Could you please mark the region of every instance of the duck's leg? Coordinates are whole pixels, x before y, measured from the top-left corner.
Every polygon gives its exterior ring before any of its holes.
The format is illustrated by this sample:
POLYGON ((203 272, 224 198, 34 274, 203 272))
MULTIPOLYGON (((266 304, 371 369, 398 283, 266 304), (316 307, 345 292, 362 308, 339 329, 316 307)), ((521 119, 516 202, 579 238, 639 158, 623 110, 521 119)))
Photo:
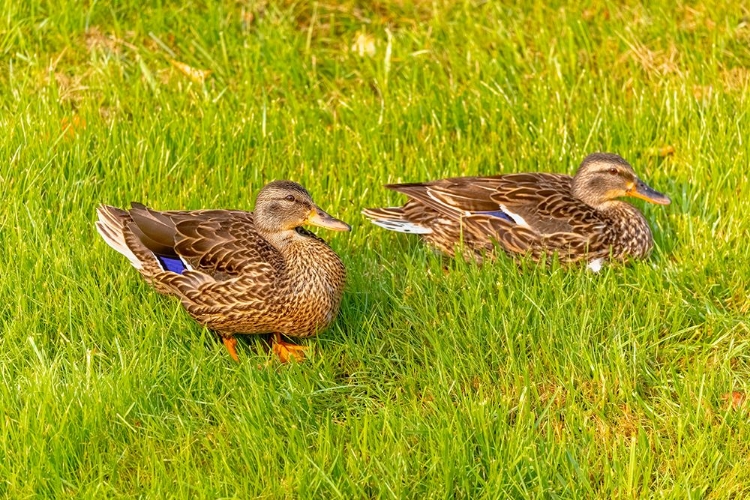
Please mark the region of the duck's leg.
POLYGON ((236 351, 237 339, 233 337, 222 337, 223 343, 229 352, 230 356, 235 360, 233 361, 239 362, 239 358, 236 351))
POLYGON ((305 357, 304 351, 307 349, 307 346, 303 346, 291 343, 285 342, 282 338, 280 333, 273 333, 272 350, 279 358, 282 363, 289 362, 290 358, 294 358, 298 362, 302 361, 305 357))

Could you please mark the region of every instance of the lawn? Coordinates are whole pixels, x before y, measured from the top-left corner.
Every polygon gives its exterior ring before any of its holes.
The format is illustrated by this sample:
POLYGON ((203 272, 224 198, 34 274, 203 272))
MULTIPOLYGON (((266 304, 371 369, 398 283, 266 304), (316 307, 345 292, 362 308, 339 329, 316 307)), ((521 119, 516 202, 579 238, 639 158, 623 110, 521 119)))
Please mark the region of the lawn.
POLYGON ((0 495, 9 498, 171 497, 176 498, 742 498, 750 496, 750 404, 742 401, 750 386, 750 13, 736 1, 656 2, 526 2, 436 1, 206 2, 5 0, 0 17, 0 189, 0 495), (95 208, 102 202, 122 206, 137 200, 158 209, 251 208, 262 184, 282 177, 303 183, 321 207, 353 225, 352 233, 318 231, 342 257, 350 274, 341 312, 333 327, 310 341, 310 359, 288 365, 276 364, 259 337, 243 338, 235 364, 215 336, 191 320, 176 301, 156 294, 95 232, 95 208), (645 181, 674 200, 668 207, 632 202, 642 208, 654 231, 656 248, 649 259, 596 274, 577 268, 521 266, 504 257, 483 266, 439 257, 413 237, 380 230, 359 214, 362 208, 400 203, 404 199, 381 185, 451 176, 530 171, 573 173, 587 152, 614 151, 628 159, 645 181))

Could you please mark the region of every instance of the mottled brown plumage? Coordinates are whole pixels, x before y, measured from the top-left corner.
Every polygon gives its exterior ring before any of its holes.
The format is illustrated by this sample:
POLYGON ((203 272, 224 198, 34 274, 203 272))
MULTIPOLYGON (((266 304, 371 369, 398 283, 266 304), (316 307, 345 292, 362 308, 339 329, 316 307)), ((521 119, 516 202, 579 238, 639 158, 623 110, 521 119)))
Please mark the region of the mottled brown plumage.
POLYGON ((512 255, 527 255, 536 260, 547 259, 556 253, 562 262, 588 261, 595 268, 606 259, 622 260, 646 257, 652 249, 653 239, 648 223, 637 208, 616 198, 627 196, 638 197, 654 203, 669 204, 669 198, 653 190, 638 178, 630 165, 617 154, 595 153, 585 157, 575 176, 545 173, 524 173, 479 177, 452 178, 423 183, 386 185, 410 198, 404 206, 363 210, 364 214, 376 224, 394 231, 420 234, 424 240, 448 255, 453 255, 457 249, 462 247, 465 257, 480 260, 486 255, 491 255, 496 245, 512 255))
MULTIPOLYGON (((236 360, 233 335, 271 333, 303 338, 317 334, 332 322, 338 311, 345 283, 345 268, 338 256, 325 242, 300 226, 311 224, 335 230, 350 230, 349 226, 331 216, 315 205, 307 191, 298 184, 288 181, 274 181, 259 192, 254 213, 236 210, 156 211, 134 202, 130 211, 104 205, 98 209, 97 229, 107 243, 128 258, 146 280, 159 292, 178 297, 189 314, 200 323, 218 332, 236 360)), ((284 361, 300 347, 282 342, 277 334, 274 349, 284 361)))

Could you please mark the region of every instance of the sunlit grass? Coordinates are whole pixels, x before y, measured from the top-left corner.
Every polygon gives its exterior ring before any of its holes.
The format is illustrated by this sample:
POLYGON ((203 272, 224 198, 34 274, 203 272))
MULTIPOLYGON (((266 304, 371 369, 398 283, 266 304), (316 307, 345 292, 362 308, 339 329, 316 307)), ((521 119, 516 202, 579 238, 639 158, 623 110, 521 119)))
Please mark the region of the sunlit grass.
POLYGON ((9 497, 391 497, 740 498, 750 495, 748 407, 732 410, 722 397, 731 391, 750 392, 750 244, 749 138, 750 22, 738 2, 620 4, 605 2, 504 5, 493 2, 344 2, 340 3, 192 2, 47 3, 5 2, 0 20, 0 155, 0 328, 0 494, 9 497), (312 358, 296 366, 265 365, 270 358, 257 338, 240 343, 241 364, 234 364, 212 334, 194 323, 176 302, 157 295, 94 232, 95 206, 140 201, 159 209, 252 208, 257 189, 278 177, 304 184, 321 207, 355 226, 351 234, 319 233, 338 251, 349 269, 349 283, 339 320, 311 342, 312 358), (656 249, 649 260, 594 273, 516 264, 506 259, 484 266, 444 260, 412 238, 380 230, 364 221, 360 209, 404 201, 381 184, 449 176, 539 170, 572 173, 587 152, 616 151, 653 187, 671 196, 672 206, 641 206, 655 233, 656 249))

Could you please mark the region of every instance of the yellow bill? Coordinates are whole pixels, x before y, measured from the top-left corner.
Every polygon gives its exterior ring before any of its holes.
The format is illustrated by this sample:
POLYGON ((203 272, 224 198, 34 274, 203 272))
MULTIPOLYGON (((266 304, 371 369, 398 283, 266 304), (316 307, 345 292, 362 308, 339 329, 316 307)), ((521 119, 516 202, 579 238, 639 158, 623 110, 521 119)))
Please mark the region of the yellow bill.
POLYGON ((307 220, 307 223, 312 225, 321 227, 335 231, 349 231, 352 229, 349 225, 342 221, 333 217, 316 205, 315 204, 307 220))

